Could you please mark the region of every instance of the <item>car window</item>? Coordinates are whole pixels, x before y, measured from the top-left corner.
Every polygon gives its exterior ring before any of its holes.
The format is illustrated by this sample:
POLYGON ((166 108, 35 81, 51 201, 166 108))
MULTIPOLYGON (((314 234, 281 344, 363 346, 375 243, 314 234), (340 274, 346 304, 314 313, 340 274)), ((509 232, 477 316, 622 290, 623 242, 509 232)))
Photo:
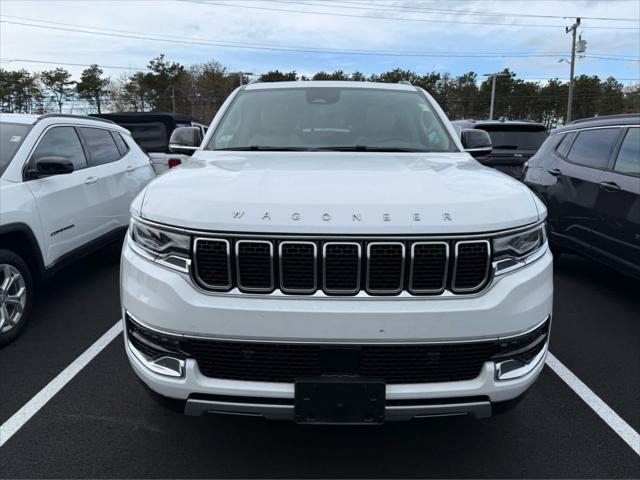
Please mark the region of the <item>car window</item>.
POLYGON ((129 151, 129 147, 125 141, 122 137, 120 133, 111 131, 111 133, 116 143, 118 149, 121 156, 123 156, 129 151))
POLYGON ((96 128, 80 127, 80 131, 86 144, 90 156, 89 163, 92 165, 99 165, 112 162, 117 160, 122 157, 109 130, 96 128))
POLYGON ((640 175, 640 128, 630 128, 627 132, 618 153, 614 169, 619 172, 629 174, 640 175))
POLYGON ((23 142, 32 125, 2 122, 0 125, 0 175, 2 174, 9 164, 17 151, 23 142))
POLYGON ((579 132, 567 156, 569 161, 597 169, 603 169, 607 167, 611 153, 615 145, 620 133, 620 128, 606 128, 598 129, 586 130, 579 132))
POLYGON ((457 151, 456 146, 433 107, 425 96, 414 90, 392 90, 367 88, 305 87, 247 90, 237 94, 206 149, 285 149, 308 150, 373 149, 385 151, 423 151, 446 152, 457 151))
POLYGON ((570 132, 572 133, 565 134, 557 145, 556 150, 561 156, 566 157, 572 142, 575 137, 575 132, 570 132))
POLYGON ((488 132, 491 138, 494 150, 537 150, 547 138, 547 132, 543 130, 519 129, 512 128, 498 129, 487 128, 481 128, 488 132))
POLYGON ((36 160, 47 157, 62 157, 72 162, 75 170, 87 167, 87 162, 82 145, 74 127, 69 126, 53 127, 46 132, 33 153, 32 158, 36 160))

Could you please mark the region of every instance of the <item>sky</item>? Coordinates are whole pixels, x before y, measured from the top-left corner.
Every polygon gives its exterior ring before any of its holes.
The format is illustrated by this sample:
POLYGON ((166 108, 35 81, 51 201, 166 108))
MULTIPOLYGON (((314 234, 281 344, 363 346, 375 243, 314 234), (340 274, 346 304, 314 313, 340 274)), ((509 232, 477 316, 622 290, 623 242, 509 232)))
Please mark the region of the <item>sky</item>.
POLYGON ((80 1, 0 0, 0 67, 12 70, 21 68, 37 71, 63 66, 77 78, 85 66, 71 64, 99 64, 108 76, 116 77, 144 68, 150 59, 164 53, 167 59, 187 65, 216 60, 232 71, 260 73, 275 69, 311 75, 319 70, 378 73, 399 67, 422 74, 433 71, 457 75, 470 71, 481 74, 496 72, 508 67, 521 78, 544 81, 549 78, 569 79, 569 65, 559 60, 570 56, 571 35, 564 32, 578 14, 583 17, 578 32, 587 43, 586 56, 576 60, 576 75, 614 76, 626 84, 640 84, 640 0, 614 1, 527 0, 523 1, 462 0, 450 1, 346 0, 158 0, 80 1))

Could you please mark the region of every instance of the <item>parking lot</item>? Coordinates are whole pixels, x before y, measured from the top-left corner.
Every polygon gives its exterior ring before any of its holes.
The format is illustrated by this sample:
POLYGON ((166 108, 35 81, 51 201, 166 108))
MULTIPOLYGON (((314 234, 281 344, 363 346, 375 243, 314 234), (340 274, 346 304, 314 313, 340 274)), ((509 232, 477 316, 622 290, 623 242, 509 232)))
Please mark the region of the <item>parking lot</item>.
MULTIPOLYGON (((389 424, 379 427, 312 427, 233 416, 187 417, 166 410, 151 399, 129 368, 119 335, 21 427, 0 450, 1 477, 317 477, 321 476, 362 477, 639 477, 640 457, 548 366, 539 381, 517 409, 503 416, 481 421, 464 418, 446 418, 389 424)), ((574 256, 564 256, 556 262, 556 300, 551 352, 637 432, 640 428, 640 339, 640 284, 610 270, 574 256)), ((42 292, 30 325, 20 338, 0 351, 0 377, 2 381, 0 423, 4 423, 118 321, 120 317, 118 291, 118 248, 111 248, 57 274, 42 292)))

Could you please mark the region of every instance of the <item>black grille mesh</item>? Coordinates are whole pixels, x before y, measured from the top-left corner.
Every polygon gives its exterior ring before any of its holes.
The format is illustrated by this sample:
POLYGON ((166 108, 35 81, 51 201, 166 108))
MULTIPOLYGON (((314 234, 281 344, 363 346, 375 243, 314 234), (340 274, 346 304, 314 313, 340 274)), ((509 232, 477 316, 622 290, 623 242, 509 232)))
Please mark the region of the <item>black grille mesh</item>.
POLYGON ((483 286, 487 278, 487 271, 490 260, 488 243, 484 241, 472 242, 458 243, 458 248, 456 260, 455 278, 453 286, 454 290, 476 290, 483 286))
POLYGON ((404 268, 404 245, 400 244, 386 243, 377 243, 369 245, 368 258, 367 290, 371 292, 383 292, 396 293, 402 288, 404 268))
POLYGON ((410 283, 410 287, 413 292, 441 292, 445 286, 445 279, 447 267, 447 244, 443 243, 416 243, 413 247, 413 259, 410 283))
POLYGON ((286 291, 312 293, 316 287, 316 245, 312 243, 300 243, 288 242, 282 244, 280 252, 281 278, 281 287, 286 291))
POLYGON ((240 289, 269 291, 273 289, 273 262, 271 244, 267 242, 241 241, 237 245, 237 251, 238 285, 240 289))
POLYGON ((358 244, 338 243, 330 243, 325 245, 324 260, 324 287, 327 292, 338 292, 351 293, 357 291, 359 287, 360 271, 360 252, 358 244))
POLYGON ((229 277, 229 265, 228 244, 225 240, 198 239, 196 246, 196 251, 197 273, 201 281, 208 286, 216 288, 227 288, 231 286, 231 280, 229 277))

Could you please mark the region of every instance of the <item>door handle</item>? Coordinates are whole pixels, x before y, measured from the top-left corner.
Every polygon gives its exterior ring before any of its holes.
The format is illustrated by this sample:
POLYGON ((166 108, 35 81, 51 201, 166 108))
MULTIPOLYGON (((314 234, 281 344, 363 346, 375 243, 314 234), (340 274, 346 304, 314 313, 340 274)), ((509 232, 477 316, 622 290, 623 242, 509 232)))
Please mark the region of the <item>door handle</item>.
POLYGON ((135 169, 135 167, 130 165, 126 167, 126 172, 128 172, 129 173, 134 171, 135 169))
POLYGON ((609 192, 613 192, 621 190, 620 186, 614 182, 601 182, 599 185, 602 189, 609 192))
POLYGON ((94 176, 89 176, 91 177, 87 177, 84 182, 86 184, 93 184, 97 182, 99 178, 94 176))
POLYGON ((547 172, 550 174, 557 177, 558 175, 559 177, 562 173, 559 169, 555 168, 553 169, 551 169, 547 172))

